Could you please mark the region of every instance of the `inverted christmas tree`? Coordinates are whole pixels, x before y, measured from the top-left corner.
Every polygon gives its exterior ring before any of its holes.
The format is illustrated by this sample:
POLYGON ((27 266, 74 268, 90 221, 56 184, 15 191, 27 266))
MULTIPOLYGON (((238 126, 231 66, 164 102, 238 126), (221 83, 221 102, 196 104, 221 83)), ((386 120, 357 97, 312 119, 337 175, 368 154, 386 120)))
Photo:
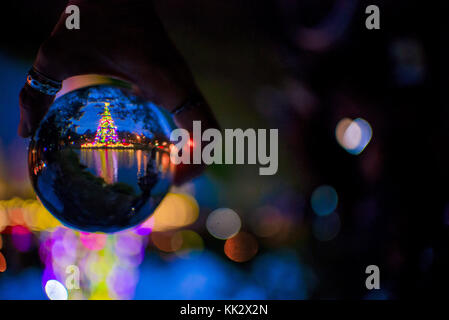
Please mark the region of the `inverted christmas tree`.
POLYGON ((120 142, 116 132, 117 128, 111 115, 109 108, 108 108, 110 104, 107 101, 104 106, 104 110, 101 116, 96 132, 95 138, 92 143, 86 143, 80 146, 86 148, 117 147, 130 147, 130 144, 123 144, 120 142))

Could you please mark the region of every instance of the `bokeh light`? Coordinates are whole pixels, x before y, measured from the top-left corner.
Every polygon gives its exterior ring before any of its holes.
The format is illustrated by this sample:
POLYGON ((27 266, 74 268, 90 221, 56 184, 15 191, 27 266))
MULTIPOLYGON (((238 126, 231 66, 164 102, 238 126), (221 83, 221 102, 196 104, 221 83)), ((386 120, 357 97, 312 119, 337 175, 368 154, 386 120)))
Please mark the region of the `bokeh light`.
POLYGON ((77 253, 76 246, 77 242, 76 235, 74 239, 71 234, 73 234, 71 230, 65 230, 64 235, 58 239, 55 239, 51 248, 51 255, 53 259, 53 264, 55 267, 58 266, 64 268, 69 265, 75 264, 77 253))
POLYGON ((42 205, 39 200, 24 200, 16 197, 9 200, 0 200, 0 232, 8 226, 13 226, 20 225, 25 226, 32 231, 41 231, 56 227, 61 225, 42 205))
POLYGON ((252 267, 254 277, 259 284, 265 286, 267 295, 271 299, 304 299, 308 298, 307 290, 314 286, 312 274, 308 274, 307 267, 301 262, 296 252, 290 249, 285 249, 277 251, 265 253, 255 258, 252 267))
POLYGON ((313 223, 313 233, 316 239, 323 241, 329 241, 334 239, 338 234, 340 230, 341 224, 339 215, 335 211, 334 213, 324 216, 320 216, 316 217, 313 223))
POLYGON ((56 280, 48 280, 45 286, 45 291, 47 295, 50 300, 67 300, 68 298, 68 293, 66 289, 63 284, 56 280))
POLYGON ((32 235, 30 231, 25 227, 20 225, 16 225, 12 227, 12 242, 14 246, 18 251, 22 252, 26 252, 31 248, 32 242, 32 235))
POLYGON ((178 246, 181 240, 181 244, 178 250, 175 252, 177 256, 184 258, 190 258, 195 255, 201 252, 204 248, 204 244, 203 240, 199 234, 194 231, 190 230, 182 230, 175 233, 174 237, 175 241, 178 241, 178 246))
MULTIPOLYGON (((264 4, 239 6, 238 16, 233 1, 214 2, 182 7, 187 17, 201 12, 207 18, 184 41, 185 26, 176 14, 176 2, 164 3, 164 18, 172 28, 174 39, 179 41, 189 65, 196 66, 195 75, 221 125, 234 128, 275 128, 279 130, 278 171, 273 176, 260 176, 258 169, 271 153, 271 140, 261 154, 257 165, 212 165, 201 175, 180 186, 171 186, 170 193, 154 211, 148 206, 142 207, 151 216, 130 229, 107 235, 85 234, 64 227, 44 208, 34 192, 28 176, 27 141, 17 137, 18 108, 0 108, 0 299, 47 299, 45 287, 49 281, 57 281, 69 300, 82 299, 359 299, 398 298, 424 294, 438 286, 449 251, 444 248, 449 223, 449 205, 441 212, 449 200, 443 189, 417 183, 415 159, 431 175, 443 172, 448 157, 444 147, 449 139, 444 117, 437 106, 442 99, 432 99, 438 74, 438 50, 430 50, 417 25, 390 21, 388 28, 391 36, 366 38, 363 9, 357 1, 337 1, 334 6, 327 2, 278 0, 264 4), (383 265, 391 275, 383 280, 382 290, 367 291, 364 285, 366 263, 383 265), (70 266, 79 268, 80 290, 69 289, 66 270, 70 266), (329 43, 318 50, 301 50, 303 43, 329 43), (414 281, 399 281, 406 270, 415 270, 414 281), (409 234, 420 236, 416 247, 406 241, 409 234), (433 197, 423 205, 414 202, 426 199, 427 188, 433 197), (424 107, 434 101, 436 113, 424 107), (365 71, 366 61, 371 61, 370 69, 365 71), (220 46, 223 38, 230 45, 220 46), (212 31, 220 36, 207 37, 212 31), (226 28, 230 20, 235 28, 226 28), (422 215, 426 210, 435 214, 422 215), (425 106, 413 108, 413 103, 425 106)), ((48 25, 35 24, 26 46, 17 47, 19 37, 11 35, 0 55, 2 93, 0 99, 2 106, 19 106, 18 95, 29 67, 30 48, 37 47, 48 31, 48 25)), ((126 156, 117 174, 140 180, 149 159, 139 150, 134 158, 126 156), (141 175, 127 169, 134 163, 141 175)), ((77 88, 105 82, 116 85, 115 79, 82 76, 67 79, 59 96, 77 88)), ((389 3, 389 15, 405 14, 419 20, 420 8, 404 0, 389 3)), ((8 13, 19 22, 33 16, 26 1, 18 1, 8 13)), ((161 151, 159 169, 166 173, 172 169, 168 150, 176 146, 162 143, 156 147, 161 151)), ((56 11, 41 1, 39 17, 48 22, 56 11)), ((98 166, 109 180, 109 173, 104 166, 98 166)), ((245 136, 244 147, 254 147, 245 136)), ((34 170, 43 170, 43 163, 38 163, 34 170)), ((143 137, 137 134, 134 138, 142 142, 143 137)))
POLYGON ((6 210, 2 204, 0 202, 0 232, 4 230, 8 225, 9 224, 8 217, 6 210))
POLYGON ((112 300, 112 298, 109 294, 108 285, 105 280, 102 282, 98 283, 93 289, 92 293, 89 298, 91 300, 112 300))
POLYGON ((224 251, 227 257, 232 260, 236 262, 244 262, 249 260, 253 258, 256 254, 258 250, 258 243, 254 236, 246 232, 240 232, 235 236, 226 240, 224 247, 224 251))
POLYGON ((133 231, 135 233, 142 236, 150 234, 152 232, 154 225, 154 219, 148 218, 150 219, 148 219, 139 225, 134 228, 133 231))
POLYGON ((180 249, 182 245, 182 240, 181 235, 176 233, 177 232, 170 231, 168 232, 155 232, 151 234, 151 238, 154 245, 160 250, 167 253, 171 252, 175 252, 175 251, 180 249))
POLYGON ((109 295, 117 299, 132 299, 134 295, 135 288, 138 281, 138 275, 136 271, 132 268, 128 268, 117 266, 115 266, 111 271, 107 279, 107 285, 109 289, 109 295))
POLYGON ((251 215, 250 224, 252 229, 257 236, 262 237, 268 238, 273 237, 279 234, 289 222, 287 220, 281 213, 278 208, 271 206, 263 206, 265 207, 258 208, 252 216, 251 215))
POLYGON ((370 141, 372 136, 372 130, 370 125, 365 119, 359 118, 352 120, 348 118, 344 118, 338 122, 335 132, 338 143, 348 152, 352 154, 357 155, 363 151, 370 141))
POLYGON ((133 256, 138 254, 141 252, 144 241, 142 237, 131 232, 120 232, 114 235, 115 241, 115 251, 118 256, 133 256))
POLYGON ((0 254, 0 272, 2 272, 6 271, 7 267, 6 260, 3 254, 2 253, 1 251, 0 254))
POLYGON ((97 251, 102 249, 105 245, 106 244, 107 236, 106 234, 80 232, 80 240, 83 245, 88 249, 93 251, 97 251))
POLYGON ((179 228, 190 225, 197 220, 199 213, 199 207, 195 199, 190 195, 179 193, 168 193, 156 209, 153 215, 149 218, 153 222, 149 222, 153 227, 152 231, 166 231, 179 228))
POLYGON ((333 187, 328 185, 322 185, 314 190, 311 197, 311 204, 312 208, 316 214, 320 216, 327 215, 331 213, 336 209, 338 201, 338 197, 337 193, 333 187))
POLYGON ((207 219, 206 224, 207 229, 211 235, 219 239, 223 239, 224 240, 234 236, 240 231, 241 225, 241 220, 239 216, 236 212, 231 209, 227 208, 219 208, 210 213, 207 219))

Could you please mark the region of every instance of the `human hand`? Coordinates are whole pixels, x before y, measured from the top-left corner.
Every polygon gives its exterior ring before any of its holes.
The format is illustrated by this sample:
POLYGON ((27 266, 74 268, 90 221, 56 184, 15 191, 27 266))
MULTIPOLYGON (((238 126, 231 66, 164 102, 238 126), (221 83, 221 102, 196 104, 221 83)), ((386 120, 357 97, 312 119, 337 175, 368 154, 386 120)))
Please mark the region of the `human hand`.
MULTIPOLYGON (((68 5, 76 4, 81 10, 81 27, 77 30, 68 30, 65 25, 68 14, 63 13, 50 36, 41 46, 33 65, 35 69, 49 78, 60 81, 76 75, 97 74, 118 78, 129 82, 135 86, 139 94, 169 111, 173 111, 192 96, 201 96, 190 71, 186 63, 169 38, 151 2, 146 0, 70 0, 68 5)), ((54 97, 42 93, 25 84, 20 93, 19 100, 21 117, 18 132, 21 137, 28 137, 33 134, 53 101, 54 97)), ((175 123, 180 127, 191 131, 194 119, 201 121, 203 130, 219 126, 205 101, 194 108, 186 110, 174 116, 175 123)), ((182 183, 204 171, 204 165, 181 165, 176 168, 175 183, 182 183)))

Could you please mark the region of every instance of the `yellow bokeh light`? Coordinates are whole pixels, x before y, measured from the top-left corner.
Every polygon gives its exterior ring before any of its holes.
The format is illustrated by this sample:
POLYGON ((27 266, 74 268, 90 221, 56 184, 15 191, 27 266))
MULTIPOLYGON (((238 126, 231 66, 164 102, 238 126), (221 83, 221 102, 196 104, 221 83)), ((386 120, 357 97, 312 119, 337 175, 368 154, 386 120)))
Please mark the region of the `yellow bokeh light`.
POLYGON ((199 207, 195 199, 191 196, 186 194, 168 193, 166 197, 162 201, 151 218, 153 222, 153 231, 166 231, 180 228, 194 223, 198 217, 199 213, 199 207))
POLYGON ((4 230, 9 224, 9 220, 8 215, 6 209, 2 203, 0 201, 0 232, 4 230))
POLYGON ((51 229, 61 225, 61 223, 52 216, 43 206, 38 200, 25 200, 18 198, 12 198, 14 199, 0 201, 0 231, 1 231, 8 226, 12 226, 21 225, 26 226, 33 231, 39 231, 51 229))
POLYGON ((98 285, 97 284, 91 295, 89 298, 89 300, 112 300, 112 299, 109 294, 109 291, 107 285, 105 281, 101 281, 98 285))
POLYGON ((179 249, 174 253, 183 258, 188 258, 191 254, 202 251, 204 248, 204 244, 203 240, 199 234, 191 230, 183 230, 175 233, 174 237, 172 239, 172 244, 175 240, 177 243, 177 245, 181 244, 179 249))

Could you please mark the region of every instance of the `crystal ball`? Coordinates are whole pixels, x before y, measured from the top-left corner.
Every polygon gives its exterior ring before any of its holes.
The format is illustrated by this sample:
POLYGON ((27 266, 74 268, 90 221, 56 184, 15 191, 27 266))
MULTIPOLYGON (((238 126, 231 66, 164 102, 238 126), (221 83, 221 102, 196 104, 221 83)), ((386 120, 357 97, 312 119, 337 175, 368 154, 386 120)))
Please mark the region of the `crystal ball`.
POLYGON ((66 226, 82 231, 111 233, 132 227, 141 223, 151 215, 167 193, 173 181, 174 168, 170 158, 170 133, 175 127, 170 115, 164 110, 152 103, 135 96, 129 89, 108 85, 96 85, 69 92, 55 100, 30 142, 28 153, 28 166, 33 187, 38 197, 47 210, 66 226))

